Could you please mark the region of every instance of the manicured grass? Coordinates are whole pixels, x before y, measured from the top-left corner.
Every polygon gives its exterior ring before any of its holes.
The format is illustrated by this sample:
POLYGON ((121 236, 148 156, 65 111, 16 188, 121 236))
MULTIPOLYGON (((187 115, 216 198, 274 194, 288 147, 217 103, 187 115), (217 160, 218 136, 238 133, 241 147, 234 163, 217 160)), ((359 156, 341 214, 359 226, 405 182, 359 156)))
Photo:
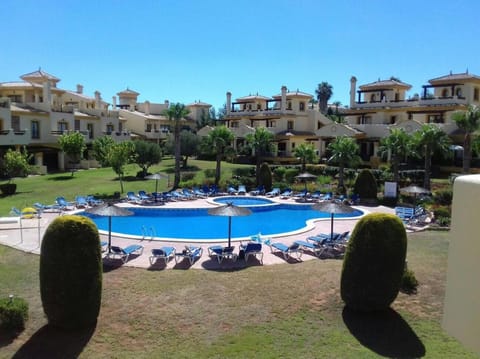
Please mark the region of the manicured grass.
MULTIPOLYGON (((12 196, 0 198, 0 216, 8 216, 12 206, 22 208, 30 206, 34 203, 52 204, 57 196, 64 196, 68 201, 73 201, 76 195, 83 195, 92 194, 102 197, 112 196, 116 191, 120 192, 120 184, 114 171, 110 168, 101 168, 75 172, 72 177, 69 172, 42 176, 34 176, 26 178, 17 178, 13 181, 17 184, 17 193, 12 196)), ((138 179, 135 177, 140 168, 136 164, 126 166, 123 196, 128 191, 145 190, 149 192, 155 191, 155 181, 138 179)), ((150 167, 149 172, 154 173, 159 171, 169 175, 169 180, 158 180, 158 191, 165 191, 170 189, 174 178, 173 172, 174 162, 172 158, 166 158, 158 165, 150 167)), ((209 161, 189 160, 187 172, 195 172, 200 184, 204 179, 204 169, 215 169, 215 161, 209 161)), ((242 166, 241 165, 222 162, 222 180, 226 181, 232 177, 232 169, 242 166)))
POLYGON ((235 271, 173 270, 153 271, 123 267, 105 272, 101 313, 95 330, 79 333, 62 333, 45 326, 39 295, 38 272, 39 258, 0 246, 0 278, 2 285, 2 295, 13 293, 27 299, 30 305, 30 317, 26 330, 13 340, 0 335, 0 357, 11 357, 16 353, 21 357, 52 357, 52 349, 67 357, 100 358, 153 358, 157 357, 198 358, 367 358, 383 357, 476 358, 441 329, 441 322, 445 285, 448 232, 425 232, 409 235, 408 260, 420 283, 418 294, 411 296, 400 294, 393 306, 394 310, 383 316, 355 316, 345 310, 339 295, 339 285, 342 262, 338 260, 314 260, 301 263, 251 267, 235 271))

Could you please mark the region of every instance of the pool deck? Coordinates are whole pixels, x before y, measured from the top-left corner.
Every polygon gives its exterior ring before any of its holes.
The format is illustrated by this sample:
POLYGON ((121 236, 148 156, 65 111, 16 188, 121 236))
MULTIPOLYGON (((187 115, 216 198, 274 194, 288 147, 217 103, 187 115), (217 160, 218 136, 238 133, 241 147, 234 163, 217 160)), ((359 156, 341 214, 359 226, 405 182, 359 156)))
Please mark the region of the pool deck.
MULTIPOLYGON (((139 244, 144 247, 143 254, 139 256, 132 256, 125 265, 119 260, 104 260, 105 265, 134 267, 154 269, 186 269, 190 268, 199 269, 238 269, 262 264, 251 256, 247 264, 242 258, 234 262, 228 259, 219 264, 216 258, 208 256, 208 247, 213 244, 197 241, 182 242, 157 239, 135 239, 125 238, 112 235, 112 244, 116 246, 125 247, 132 244, 139 244), (164 246, 173 246, 179 253, 188 244, 200 246, 204 249, 202 257, 190 266, 187 259, 177 264, 171 259, 166 266, 160 260, 151 267, 149 259, 152 249, 164 246)), ((5 218, 0 223, 0 244, 31 253, 40 254, 41 240, 47 227, 55 218, 62 214, 44 212, 40 218, 16 220, 12 218, 11 222, 5 218)), ((289 245, 298 240, 304 240, 308 237, 320 233, 330 233, 330 218, 315 221, 312 228, 301 233, 273 238, 271 242, 280 242, 289 245)), ((159 208, 210 208, 218 205, 212 204, 209 199, 196 199, 185 201, 169 202, 159 208)), ((263 245, 263 264, 268 265, 284 263, 298 263, 292 259, 286 261, 281 254, 271 252, 270 247, 263 245)), ((335 219, 334 228, 335 232, 352 231, 359 218, 354 219, 335 219)), ((366 213, 375 212, 394 213, 393 209, 382 206, 373 207, 353 206, 366 213)), ((300 261, 313 260, 320 260, 306 250, 300 261)), ((281 203, 295 203, 294 199, 281 199, 277 196, 273 201, 281 203)), ((100 233, 101 241, 108 241, 108 234, 100 233)), ((235 252, 238 253, 239 242, 231 241, 235 248, 235 252)), ((138 206, 120 202, 119 206, 138 206)), ((323 259, 328 259, 327 254, 323 259)), ((149 207, 143 205, 139 207, 149 207)))

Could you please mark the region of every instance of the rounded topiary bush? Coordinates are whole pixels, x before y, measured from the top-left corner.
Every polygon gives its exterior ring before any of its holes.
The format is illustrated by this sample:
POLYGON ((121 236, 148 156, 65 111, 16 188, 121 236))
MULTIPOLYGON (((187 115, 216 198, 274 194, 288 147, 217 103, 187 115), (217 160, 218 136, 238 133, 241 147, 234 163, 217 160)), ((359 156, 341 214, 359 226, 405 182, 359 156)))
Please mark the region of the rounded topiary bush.
POLYGON ((102 285, 102 268, 101 251, 98 231, 94 223, 88 218, 79 216, 65 215, 55 219, 47 229, 42 242, 40 260, 40 285, 42 304, 49 323, 55 326, 72 329, 87 327, 95 324, 100 310, 102 285))
POLYGON ((12 296, 8 298, 0 298, 0 329, 8 331, 19 332, 25 328, 25 324, 28 319, 28 311, 29 307, 27 302, 23 298, 12 296))
POLYGON ((404 271, 407 245, 407 238, 405 229, 401 220, 393 214, 373 213, 365 216, 357 223, 350 238, 345 255, 341 278, 341 296, 346 305, 352 309, 362 311, 373 311, 387 309, 397 296, 399 291, 404 271))
POLYGON ((270 167, 268 163, 262 163, 259 170, 259 181, 258 185, 263 185, 264 187, 267 192, 271 190, 272 188, 272 173, 270 167))
POLYGON ((375 178, 372 172, 367 169, 363 169, 358 175, 355 182, 354 187, 354 193, 358 195, 361 200, 366 199, 372 199, 377 200, 377 183, 375 178))

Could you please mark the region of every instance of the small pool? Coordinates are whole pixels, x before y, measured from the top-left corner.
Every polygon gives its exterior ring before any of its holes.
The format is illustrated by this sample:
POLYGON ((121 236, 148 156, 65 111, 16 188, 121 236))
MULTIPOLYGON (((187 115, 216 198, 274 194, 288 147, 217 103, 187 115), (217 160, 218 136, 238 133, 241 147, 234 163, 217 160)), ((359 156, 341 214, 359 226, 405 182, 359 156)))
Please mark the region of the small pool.
MULTIPOLYGON (((135 215, 127 217, 112 217, 112 233, 118 236, 124 236, 136 238, 149 238, 178 241, 225 241, 228 237, 228 217, 209 215, 206 208, 129 208, 135 215)), ((330 214, 313 210, 310 205, 286 204, 272 203, 272 205, 256 205, 249 207, 253 213, 249 216, 231 217, 232 240, 245 239, 257 233, 270 236, 280 236, 299 233, 308 229, 313 225, 312 221, 320 219, 330 219, 330 214)), ((90 217, 101 231, 108 231, 108 218, 85 213, 81 214, 90 217)), ((363 212, 359 210, 347 215, 336 214, 334 219, 357 217, 361 216, 363 212)))
POLYGON ((246 206, 267 205, 276 203, 266 198, 258 197, 236 196, 228 196, 226 197, 219 197, 212 200, 213 202, 222 204, 233 203, 233 205, 238 206, 246 206))

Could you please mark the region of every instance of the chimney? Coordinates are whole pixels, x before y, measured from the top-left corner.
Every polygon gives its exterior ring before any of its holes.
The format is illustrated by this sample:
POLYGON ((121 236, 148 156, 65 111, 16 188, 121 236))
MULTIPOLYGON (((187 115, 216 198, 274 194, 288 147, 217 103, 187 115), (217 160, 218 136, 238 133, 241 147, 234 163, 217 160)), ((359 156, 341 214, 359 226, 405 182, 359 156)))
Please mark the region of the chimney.
POLYGON ((83 85, 79 84, 77 84, 77 93, 79 94, 83 94, 83 85))
POLYGON ((230 114, 231 110, 231 92, 227 92, 226 95, 226 113, 227 115, 230 114))
POLYGON ((282 86, 281 89, 281 110, 282 112, 286 110, 286 98, 287 88, 286 86, 282 86))
POLYGON ((101 107, 101 94, 97 89, 97 92, 96 90, 94 94, 95 96, 95 107, 98 109, 102 108, 101 107))
POLYGON ((350 91, 350 108, 354 108, 355 106, 356 87, 356 84, 357 80, 355 76, 352 76, 350 82, 351 82, 350 91))
POLYGON ((112 99, 112 109, 115 110, 116 110, 116 96, 113 96, 112 99))
POLYGON ((144 106, 145 115, 150 115, 150 103, 149 101, 145 101, 145 108, 144 106))

